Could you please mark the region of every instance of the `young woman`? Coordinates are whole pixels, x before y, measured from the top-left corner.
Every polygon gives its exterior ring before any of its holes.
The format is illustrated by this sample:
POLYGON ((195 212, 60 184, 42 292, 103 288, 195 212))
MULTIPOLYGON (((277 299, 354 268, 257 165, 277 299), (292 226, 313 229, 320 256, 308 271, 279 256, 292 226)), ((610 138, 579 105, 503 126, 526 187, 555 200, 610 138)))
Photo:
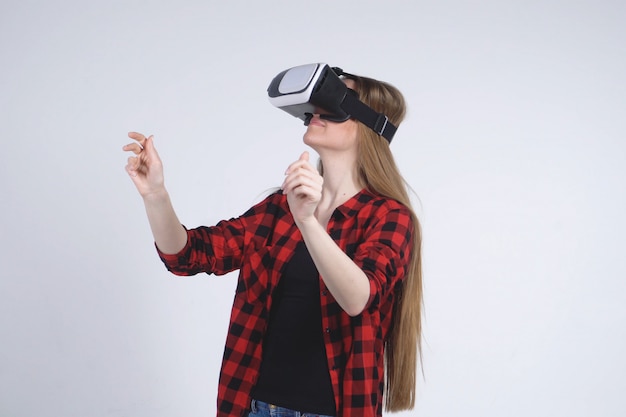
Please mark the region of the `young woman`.
MULTIPOLYGON (((126 169, 143 199, 159 255, 169 270, 178 275, 191 275, 203 272, 220 275, 240 269, 220 375, 217 416, 255 417, 272 415, 293 416, 381 417, 384 403, 388 411, 411 409, 414 405, 421 332, 422 285, 419 223, 411 207, 407 187, 394 162, 388 141, 353 118, 339 124, 320 117, 325 111, 319 108, 310 120, 303 141, 320 155, 318 170, 311 165, 307 151, 287 167, 282 188, 238 217, 212 226, 186 230, 178 220, 164 185, 162 165, 151 136, 129 133, 134 142, 123 147, 131 153, 126 169)), ((342 78, 348 87, 356 91, 361 101, 399 125, 405 114, 405 100, 392 85, 364 77, 349 75, 342 78)))

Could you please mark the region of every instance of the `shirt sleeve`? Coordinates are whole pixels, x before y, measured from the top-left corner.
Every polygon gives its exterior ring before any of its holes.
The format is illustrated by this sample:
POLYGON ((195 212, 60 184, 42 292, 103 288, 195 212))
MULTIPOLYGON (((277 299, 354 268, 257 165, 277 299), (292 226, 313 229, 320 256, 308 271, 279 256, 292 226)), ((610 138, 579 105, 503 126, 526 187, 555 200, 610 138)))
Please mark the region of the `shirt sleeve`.
POLYGON ((239 217, 221 221, 213 226, 203 226, 187 230, 187 241, 185 247, 175 254, 166 254, 162 252, 155 246, 158 254, 168 270, 176 275, 186 276, 204 273, 222 275, 240 268, 241 266, 246 246, 252 238, 258 235, 262 225, 263 218, 272 200, 271 195, 239 217))
POLYGON ((370 286, 370 294, 365 309, 375 308, 394 291, 403 280, 407 272, 411 257, 413 242, 414 227, 409 210, 404 205, 390 209, 380 210, 376 213, 376 219, 367 230, 364 236, 365 240, 358 248, 355 255, 354 261, 365 273, 369 280, 370 286))

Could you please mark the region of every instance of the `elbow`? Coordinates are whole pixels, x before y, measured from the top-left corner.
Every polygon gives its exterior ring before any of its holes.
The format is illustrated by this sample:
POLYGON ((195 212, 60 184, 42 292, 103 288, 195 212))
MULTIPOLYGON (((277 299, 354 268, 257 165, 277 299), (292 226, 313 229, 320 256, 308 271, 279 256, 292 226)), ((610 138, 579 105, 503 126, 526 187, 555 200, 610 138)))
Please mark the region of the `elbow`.
POLYGON ((369 279, 363 271, 359 270, 360 275, 355 276, 353 275, 351 280, 347 280, 339 285, 335 281, 327 280, 326 284, 331 293, 343 311, 350 316, 353 317, 360 315, 367 307, 370 301, 371 290, 371 283, 369 279))
POLYGON ((348 294, 346 294, 342 308, 350 317, 356 317, 363 313, 370 301, 370 291, 371 291, 369 279, 363 274, 364 279, 359 281, 358 285, 354 285, 348 294))
POLYGON ((367 302, 367 298, 358 302, 356 302, 350 303, 344 307, 343 306, 343 310, 351 317, 355 317, 358 316, 365 310, 367 302))
POLYGON ((352 309, 350 310, 343 310, 351 317, 355 317, 360 315, 363 311, 363 309, 352 309))

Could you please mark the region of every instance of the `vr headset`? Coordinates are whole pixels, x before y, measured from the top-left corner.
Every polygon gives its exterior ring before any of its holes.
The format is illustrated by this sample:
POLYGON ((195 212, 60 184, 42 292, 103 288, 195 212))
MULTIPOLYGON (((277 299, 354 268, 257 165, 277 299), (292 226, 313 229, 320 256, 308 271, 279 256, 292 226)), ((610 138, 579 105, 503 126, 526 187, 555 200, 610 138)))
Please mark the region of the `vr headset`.
POLYGON ((335 122, 343 122, 351 118, 356 119, 384 138, 390 143, 397 129, 388 119, 386 115, 377 112, 359 100, 357 93, 353 90, 347 87, 340 77, 341 75, 352 76, 337 67, 330 67, 322 62, 294 67, 283 71, 273 78, 267 90, 270 103, 279 108, 304 121, 305 125, 308 125, 317 108, 329 113, 320 115, 320 118, 335 122))

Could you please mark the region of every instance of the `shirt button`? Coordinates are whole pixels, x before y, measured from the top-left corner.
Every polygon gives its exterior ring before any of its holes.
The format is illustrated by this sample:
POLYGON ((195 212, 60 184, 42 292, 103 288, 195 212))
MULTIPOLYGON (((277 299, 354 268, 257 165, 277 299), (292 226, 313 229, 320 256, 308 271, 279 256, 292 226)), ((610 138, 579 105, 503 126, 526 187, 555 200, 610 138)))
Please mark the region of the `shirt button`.
POLYGON ((326 327, 325 330, 326 333, 330 333, 330 328, 326 327))
POLYGON ((328 293, 328 291, 327 290, 323 290, 322 293, 322 295, 326 296, 328 293))

